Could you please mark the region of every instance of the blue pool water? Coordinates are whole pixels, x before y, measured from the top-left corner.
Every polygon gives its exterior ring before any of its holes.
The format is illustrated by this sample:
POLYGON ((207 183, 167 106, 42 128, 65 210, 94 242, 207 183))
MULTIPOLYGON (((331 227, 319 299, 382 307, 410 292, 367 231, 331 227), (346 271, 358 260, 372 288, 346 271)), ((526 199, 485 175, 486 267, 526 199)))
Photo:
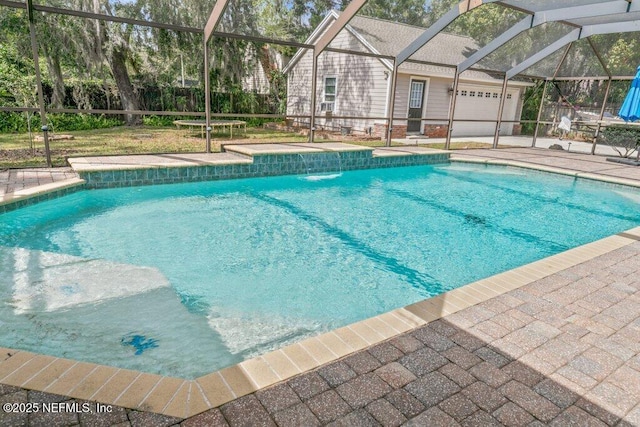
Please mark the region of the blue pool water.
POLYGON ((511 168, 453 164, 347 172, 330 180, 295 176, 86 191, 0 215, 0 345, 150 372, 192 378, 301 339, 397 308, 494 274, 633 227, 640 224, 640 191, 511 168))

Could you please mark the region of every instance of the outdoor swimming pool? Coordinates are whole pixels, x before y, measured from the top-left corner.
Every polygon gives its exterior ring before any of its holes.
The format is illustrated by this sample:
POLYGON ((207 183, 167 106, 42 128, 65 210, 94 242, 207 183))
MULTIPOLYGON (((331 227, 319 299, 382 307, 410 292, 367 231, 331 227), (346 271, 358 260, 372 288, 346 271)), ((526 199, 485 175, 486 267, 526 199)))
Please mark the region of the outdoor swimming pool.
POLYGON ((186 378, 196 377, 295 341, 400 307, 491 275, 633 227, 640 224, 640 191, 512 168, 453 164, 346 172, 330 180, 295 176, 86 191, 0 215, 0 346, 186 378))

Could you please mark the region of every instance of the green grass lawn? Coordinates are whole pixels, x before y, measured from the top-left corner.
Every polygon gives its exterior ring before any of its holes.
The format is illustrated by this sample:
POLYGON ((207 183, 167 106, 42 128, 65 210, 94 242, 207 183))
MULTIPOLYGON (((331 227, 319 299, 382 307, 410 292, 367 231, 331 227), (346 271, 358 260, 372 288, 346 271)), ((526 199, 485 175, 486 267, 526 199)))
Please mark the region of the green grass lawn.
MULTIPOLYGON (((205 152, 206 141, 197 129, 190 130, 185 127, 179 130, 174 127, 122 127, 82 131, 60 132, 53 136, 72 135, 73 139, 55 139, 49 142, 53 166, 67 166, 66 158, 82 156, 124 154, 205 152)), ((0 168, 13 168, 46 166, 44 142, 32 140, 28 134, 0 134, 0 168)), ((220 142, 307 142, 307 137, 299 134, 259 128, 248 128, 246 135, 236 129, 234 133, 234 140, 230 139, 228 133, 213 133, 212 138, 212 151, 220 151, 220 142)))
MULTIPOLYGON (((55 139, 50 142, 51 155, 53 166, 67 166, 66 158, 70 157, 125 154, 179 153, 192 152, 204 152, 206 142, 198 129, 167 127, 151 127, 147 126, 131 127, 123 126, 113 128, 84 131, 60 132, 53 136, 71 135, 74 139, 55 139)), ((45 167, 46 162, 43 142, 34 140, 27 134, 0 134, 0 169, 32 167, 45 167)), ((230 139, 229 133, 212 133, 212 152, 220 151, 220 143, 293 143, 308 142, 308 136, 298 133, 259 128, 247 128, 246 134, 238 130, 234 130, 234 138, 230 139)), ((358 140, 351 135, 343 141, 347 143, 376 147, 385 146, 384 140, 358 140)), ((470 142, 452 143, 451 149, 488 148, 489 144, 470 142)), ((444 148, 444 144, 419 144, 432 148, 444 148)), ((336 139, 329 139, 318 133, 316 141, 321 142, 336 139)), ((393 141, 392 146, 403 145, 393 141)), ((34 133, 33 137, 42 135, 34 133)))

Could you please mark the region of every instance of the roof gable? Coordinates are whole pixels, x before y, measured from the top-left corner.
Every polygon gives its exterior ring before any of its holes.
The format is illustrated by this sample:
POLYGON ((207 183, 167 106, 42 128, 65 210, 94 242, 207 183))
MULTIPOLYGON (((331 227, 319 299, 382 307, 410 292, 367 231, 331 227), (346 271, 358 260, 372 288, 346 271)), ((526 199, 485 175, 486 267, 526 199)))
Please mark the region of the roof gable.
MULTIPOLYGON (((368 17, 356 16, 348 24, 382 55, 396 56, 407 46, 421 35, 427 29, 419 27, 368 17)), ((411 57, 417 60, 440 64, 456 65, 466 59, 479 48, 474 40, 468 37, 440 32, 431 40, 411 57)))
MULTIPOLYGON (((340 13, 332 9, 325 17, 305 42, 305 44, 314 44, 337 18, 338 18, 340 13)), ((346 30, 352 34, 363 46, 368 52, 375 54, 380 54, 380 52, 360 34, 350 24, 349 22, 342 31, 346 30)), ((306 49, 300 48, 284 68, 283 71, 285 74, 289 72, 302 57, 306 53, 306 49)), ((392 69, 392 65, 388 60, 380 59, 380 60, 387 68, 392 69)))

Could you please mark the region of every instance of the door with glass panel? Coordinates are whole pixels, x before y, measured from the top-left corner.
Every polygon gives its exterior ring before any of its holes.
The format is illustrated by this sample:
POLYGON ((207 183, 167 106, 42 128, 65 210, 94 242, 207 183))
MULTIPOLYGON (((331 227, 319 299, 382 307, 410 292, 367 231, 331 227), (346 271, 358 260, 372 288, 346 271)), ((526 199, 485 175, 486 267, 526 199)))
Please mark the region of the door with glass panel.
MULTIPOLYGON (((409 119, 420 119, 422 116, 424 97, 426 82, 425 80, 411 80, 409 96, 409 102, 408 115, 409 119)), ((407 127, 407 132, 421 132, 421 120, 409 120, 407 127)))

